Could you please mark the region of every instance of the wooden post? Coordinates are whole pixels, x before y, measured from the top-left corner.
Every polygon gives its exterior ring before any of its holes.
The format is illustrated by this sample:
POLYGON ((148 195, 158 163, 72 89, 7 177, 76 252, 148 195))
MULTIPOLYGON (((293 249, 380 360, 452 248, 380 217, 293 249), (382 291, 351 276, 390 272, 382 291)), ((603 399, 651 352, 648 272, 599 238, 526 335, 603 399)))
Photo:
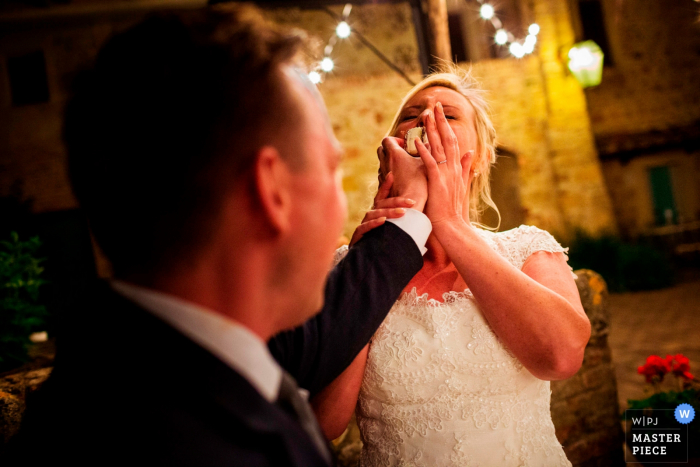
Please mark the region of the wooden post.
POLYGON ((429 30, 430 56, 430 63, 435 64, 440 60, 452 61, 452 56, 448 24, 448 20, 446 0, 425 0, 427 7, 428 24, 429 30))

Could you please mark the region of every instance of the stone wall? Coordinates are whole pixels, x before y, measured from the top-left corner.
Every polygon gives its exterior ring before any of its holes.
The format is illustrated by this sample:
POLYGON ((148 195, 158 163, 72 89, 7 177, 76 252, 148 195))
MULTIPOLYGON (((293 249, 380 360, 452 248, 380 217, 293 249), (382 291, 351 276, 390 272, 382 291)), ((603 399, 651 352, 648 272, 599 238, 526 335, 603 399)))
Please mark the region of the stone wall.
POLYGON ((700 68, 700 4, 691 0, 656 1, 638 0, 602 0, 602 6, 614 64, 604 68, 603 81, 599 86, 586 90, 592 129, 596 136, 615 134, 633 134, 656 130, 700 124, 700 93, 698 89, 698 75, 700 68))
POLYGON ((655 224, 652 193, 648 175, 649 168, 660 166, 670 166, 679 224, 689 223, 700 218, 700 158, 700 151, 688 152, 679 148, 651 153, 625 161, 615 158, 603 161, 603 170, 613 203, 616 217, 621 233, 629 238, 640 232, 643 232, 655 224))
POLYGON ((74 22, 67 26, 52 24, 36 27, 30 24, 9 29, 0 36, 0 197, 14 196, 33 201, 33 210, 38 213, 75 208, 77 203, 70 187, 66 170, 66 155, 61 136, 63 110, 72 78, 93 59, 102 44, 113 32, 123 29, 141 17, 142 13, 134 18, 104 19, 99 20, 91 19, 74 22), (12 105, 7 66, 8 58, 34 52, 38 50, 44 51, 49 91, 49 101, 45 103, 19 106, 12 105))
MULTIPOLYGON (((690 178, 697 179, 700 150, 700 93, 697 88, 700 71, 700 4, 691 0, 676 0, 667 2, 636 0, 601 0, 610 50, 601 85, 585 90, 590 119, 598 150, 603 161, 603 168, 621 235, 632 238, 651 233, 655 224, 648 167, 669 166, 680 230, 694 230, 693 224, 700 220, 700 210, 697 206, 700 195, 696 182, 689 183, 690 178)), ((572 11, 579 38, 581 33, 577 9, 574 5, 572 11)))

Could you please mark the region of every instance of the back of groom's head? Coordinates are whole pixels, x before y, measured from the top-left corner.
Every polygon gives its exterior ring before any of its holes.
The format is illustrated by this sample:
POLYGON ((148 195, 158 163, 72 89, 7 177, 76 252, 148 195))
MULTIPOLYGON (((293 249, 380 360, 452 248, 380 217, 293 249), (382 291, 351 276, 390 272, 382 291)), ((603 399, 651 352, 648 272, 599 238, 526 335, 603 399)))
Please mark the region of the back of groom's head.
POLYGON ((64 134, 69 156, 69 170, 75 193, 90 222, 95 238, 113 264, 116 274, 122 276, 138 272, 156 272, 168 268, 172 258, 184 258, 206 242, 215 225, 223 193, 247 170, 257 148, 293 133, 299 112, 288 98, 280 67, 292 63, 301 42, 300 37, 267 24, 256 10, 250 6, 228 5, 223 7, 154 16, 114 37, 102 48, 93 67, 76 80, 74 95, 67 107, 64 134))

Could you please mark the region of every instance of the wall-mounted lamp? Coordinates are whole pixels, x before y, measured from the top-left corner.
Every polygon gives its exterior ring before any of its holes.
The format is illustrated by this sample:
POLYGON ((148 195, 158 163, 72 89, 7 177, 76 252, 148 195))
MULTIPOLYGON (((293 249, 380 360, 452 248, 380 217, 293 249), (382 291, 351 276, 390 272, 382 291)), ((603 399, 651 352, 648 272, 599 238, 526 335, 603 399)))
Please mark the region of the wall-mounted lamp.
POLYGON ((575 44, 569 51, 568 54, 569 59, 568 66, 571 72, 583 88, 595 86, 599 85, 602 79, 603 63, 604 54, 598 45, 593 40, 589 40, 575 44))

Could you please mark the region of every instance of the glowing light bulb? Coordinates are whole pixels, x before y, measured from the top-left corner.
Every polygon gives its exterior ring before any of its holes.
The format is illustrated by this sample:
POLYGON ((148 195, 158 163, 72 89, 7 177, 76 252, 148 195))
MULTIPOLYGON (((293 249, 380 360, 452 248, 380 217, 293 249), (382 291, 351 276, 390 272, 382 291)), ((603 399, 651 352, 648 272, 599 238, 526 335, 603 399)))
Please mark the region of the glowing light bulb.
POLYGON ((538 24, 534 23, 529 26, 528 31, 530 35, 537 35, 540 31, 540 27, 538 24))
POLYGON ((315 84, 319 84, 321 80, 321 75, 316 71, 311 71, 308 75, 309 78, 311 82, 315 84))
POLYGON ((347 22, 343 21, 338 24, 336 28, 336 32, 337 36, 344 39, 345 38, 349 37, 351 33, 351 29, 347 22))
POLYGON ((529 54, 533 52, 534 50, 534 43, 530 43, 526 42, 523 45, 523 50, 524 54, 529 54))
POLYGON ((529 34, 531 35, 526 36, 524 43, 526 45, 531 45, 534 47, 537 41, 537 39, 535 35, 529 34))
POLYGON ((588 48, 579 48, 575 47, 570 50, 568 55, 571 60, 570 66, 577 68, 583 68, 591 66, 594 62, 595 58, 591 52, 588 48))
POLYGON ((509 46, 509 50, 511 54, 518 58, 522 58, 524 56, 525 52, 525 51, 522 44, 515 42, 509 46))
POLYGON ((503 29, 500 29, 496 32, 495 37, 495 42, 500 45, 504 45, 506 44, 508 40, 508 36, 507 32, 503 29))
POLYGON ((321 69, 325 72, 329 72, 332 71, 334 67, 334 63, 332 59, 328 57, 325 57, 321 62, 320 67, 321 65, 321 69))
POLYGON ((480 8, 480 16, 484 19, 488 20, 492 18, 493 18, 495 12, 493 6, 487 3, 484 3, 480 8))

